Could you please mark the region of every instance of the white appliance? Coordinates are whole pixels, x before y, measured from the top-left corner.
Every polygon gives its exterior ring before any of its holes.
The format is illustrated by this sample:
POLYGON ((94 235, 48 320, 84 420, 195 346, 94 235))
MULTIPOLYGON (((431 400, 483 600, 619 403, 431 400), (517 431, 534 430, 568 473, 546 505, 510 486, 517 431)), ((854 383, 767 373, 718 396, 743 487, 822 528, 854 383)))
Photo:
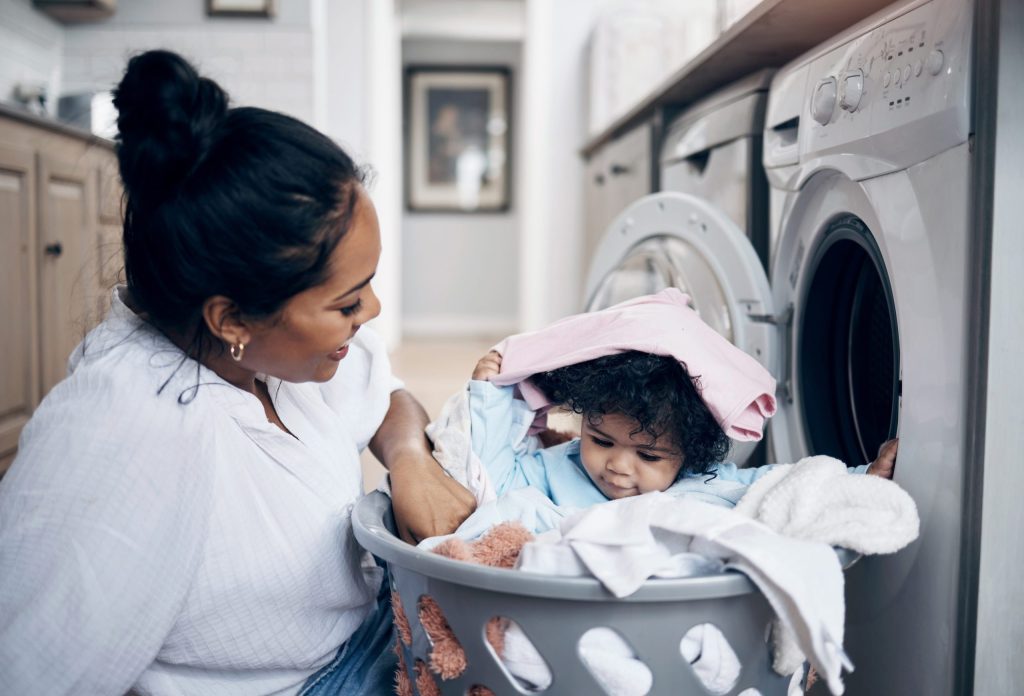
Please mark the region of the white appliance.
POLYGON ((772 83, 766 120, 764 163, 772 191, 772 313, 789 315, 780 376, 780 410, 770 426, 776 454, 785 460, 822 452, 855 464, 871 459, 884 439, 899 434, 900 444, 895 480, 915 498, 921 518, 921 538, 896 556, 866 558, 847 574, 847 649, 858 669, 848 677, 849 694, 952 694, 968 601, 961 589, 965 461, 969 386, 967 382, 971 170, 970 135, 972 3, 964 0, 918 0, 893 5, 781 69, 772 83))
POLYGON ((794 461, 810 453, 832 454, 852 464, 869 461, 886 438, 899 435, 901 442, 895 478, 916 500, 922 521, 921 539, 895 556, 863 559, 848 572, 847 648, 857 668, 847 679, 850 694, 952 694, 957 688, 966 624, 973 621, 971 602, 961 588, 965 462, 969 388, 966 382, 968 349, 969 245, 972 2, 963 0, 913 0, 892 5, 779 70, 770 87, 764 136, 764 162, 770 186, 770 249, 767 276, 744 232, 720 209, 695 195, 658 193, 635 202, 615 220, 598 249, 587 282, 588 307, 594 308, 673 284, 691 294, 702 317, 768 367, 778 379, 779 412, 768 426, 775 461, 794 461))

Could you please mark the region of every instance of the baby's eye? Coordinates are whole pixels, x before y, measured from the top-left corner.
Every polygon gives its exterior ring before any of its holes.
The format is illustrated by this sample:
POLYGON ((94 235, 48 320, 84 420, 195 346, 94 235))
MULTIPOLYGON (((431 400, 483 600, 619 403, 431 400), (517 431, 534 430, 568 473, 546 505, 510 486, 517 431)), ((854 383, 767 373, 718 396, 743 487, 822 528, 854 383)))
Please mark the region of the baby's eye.
POLYGON ((660 461, 663 457, 656 455, 652 454, 643 452, 638 452, 638 455, 641 460, 648 462, 655 462, 660 461))
POLYGON ((612 442, 593 436, 591 436, 592 442, 596 445, 603 448, 608 448, 612 446, 612 442))
POLYGON ((353 304, 346 307, 343 307, 339 310, 343 316, 351 316, 358 312, 362 307, 362 300, 360 299, 353 304))

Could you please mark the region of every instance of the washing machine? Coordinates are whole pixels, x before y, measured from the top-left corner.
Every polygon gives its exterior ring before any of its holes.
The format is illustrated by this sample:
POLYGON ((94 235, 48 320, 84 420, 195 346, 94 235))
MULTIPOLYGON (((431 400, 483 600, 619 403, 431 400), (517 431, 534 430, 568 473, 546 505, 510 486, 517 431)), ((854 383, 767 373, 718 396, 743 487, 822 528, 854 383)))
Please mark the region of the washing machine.
POLYGON ((970 405, 967 375, 970 262, 972 3, 964 0, 913 0, 895 3, 779 70, 770 85, 763 144, 770 199, 768 274, 741 226, 705 197, 668 191, 640 199, 617 217, 599 247, 587 281, 589 305, 595 308, 672 284, 689 292, 701 317, 767 366, 777 378, 779 410, 768 426, 776 461, 795 461, 810 454, 829 454, 854 465, 870 461, 886 438, 901 438, 895 479, 916 501, 921 520, 921 538, 896 555, 864 558, 847 572, 847 649, 857 669, 847 677, 848 694, 953 694, 963 682, 973 605, 963 588, 964 482, 967 472, 966 442, 970 405))
POLYGON ((899 2, 780 70, 770 89, 763 155, 775 210, 771 243, 772 313, 785 317, 779 411, 771 427, 776 448, 794 460, 809 454, 830 454, 852 464, 870 461, 883 441, 898 434, 901 443, 894 480, 914 497, 921 519, 920 539, 897 555, 865 558, 847 574, 847 649, 857 668, 848 678, 850 694, 949 694, 956 693, 970 600, 961 589, 965 467, 981 465, 965 458, 970 393, 967 376, 970 261, 972 2, 961 0, 899 2))

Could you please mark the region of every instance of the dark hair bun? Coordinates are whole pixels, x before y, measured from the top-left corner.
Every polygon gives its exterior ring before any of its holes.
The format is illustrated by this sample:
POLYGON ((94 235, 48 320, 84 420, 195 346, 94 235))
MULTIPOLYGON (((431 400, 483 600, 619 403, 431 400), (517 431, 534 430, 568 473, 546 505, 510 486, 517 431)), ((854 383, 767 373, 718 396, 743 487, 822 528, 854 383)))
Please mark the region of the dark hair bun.
POLYGON ((182 180, 201 163, 215 139, 215 132, 227 112, 228 96, 214 81, 199 76, 193 67, 181 57, 168 51, 154 50, 131 58, 124 76, 114 93, 114 104, 118 110, 118 154, 122 178, 132 200, 147 205, 157 204, 160 198, 169 195, 182 180))

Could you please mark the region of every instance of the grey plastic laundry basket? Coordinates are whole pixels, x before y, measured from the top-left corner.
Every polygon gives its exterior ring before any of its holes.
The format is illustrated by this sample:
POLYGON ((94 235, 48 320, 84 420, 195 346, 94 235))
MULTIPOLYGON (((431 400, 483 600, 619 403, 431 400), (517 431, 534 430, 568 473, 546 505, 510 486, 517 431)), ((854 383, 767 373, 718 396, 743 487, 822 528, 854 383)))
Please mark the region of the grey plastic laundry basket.
POLYGON ((609 627, 622 635, 655 677, 648 696, 710 695, 680 654, 680 642, 687 631, 697 624, 712 623, 722 631, 740 661, 741 673, 729 696, 754 687, 764 696, 784 695, 789 681, 771 671, 767 629, 774 614, 766 600, 746 576, 736 572, 689 578, 648 580, 634 595, 618 600, 594 579, 559 577, 473 565, 420 550, 396 538, 389 497, 376 491, 357 502, 353 517, 355 535, 360 544, 388 564, 393 590, 397 591, 413 631, 412 648, 404 648, 410 682, 415 683, 414 664, 416 657, 429 664, 430 643, 417 618, 418 599, 425 594, 435 599, 465 651, 468 667, 460 677, 446 681, 436 678, 441 694, 464 696, 473 685, 485 685, 498 696, 517 694, 597 695, 605 692, 579 658, 577 646, 582 635, 594 627, 609 627), (485 624, 495 616, 507 617, 518 624, 544 658, 552 674, 552 684, 543 692, 527 691, 513 678, 509 677, 485 639, 485 624))

